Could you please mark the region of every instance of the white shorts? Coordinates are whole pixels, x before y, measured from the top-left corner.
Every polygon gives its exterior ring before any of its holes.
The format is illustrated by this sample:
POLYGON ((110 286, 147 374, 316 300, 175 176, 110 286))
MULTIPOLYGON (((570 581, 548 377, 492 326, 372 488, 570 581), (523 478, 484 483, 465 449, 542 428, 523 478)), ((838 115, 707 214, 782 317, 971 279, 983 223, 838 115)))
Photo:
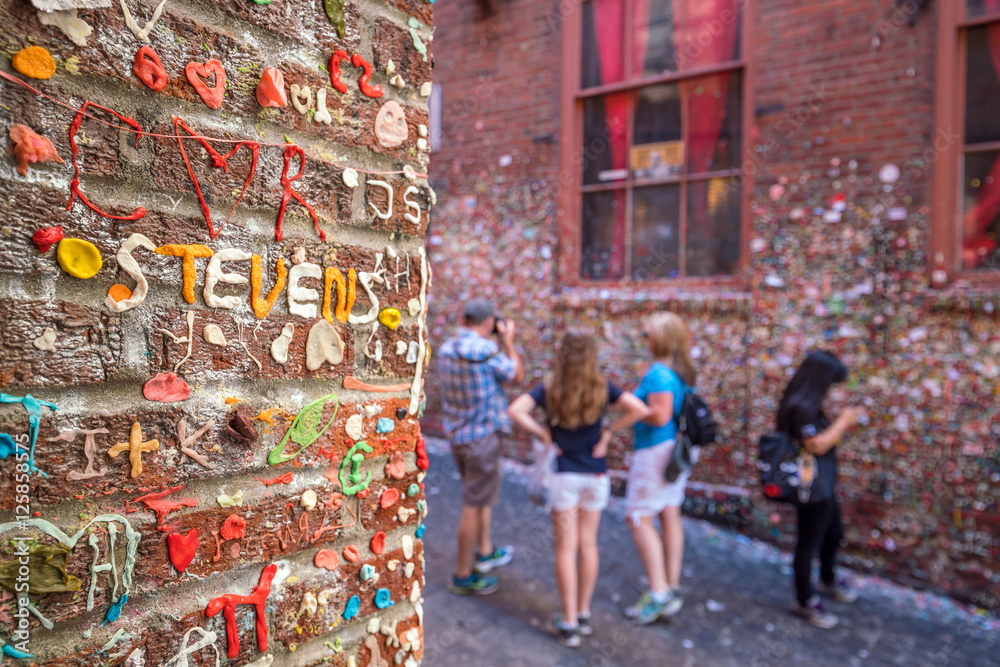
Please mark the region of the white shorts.
MULTIPOLYGON (((634 450, 628 469, 626 496, 626 515, 634 524, 641 517, 658 515, 665 507, 678 507, 682 505, 685 498, 686 481, 690 475, 690 471, 683 472, 674 483, 669 483, 663 478, 675 441, 670 440, 652 447, 634 450)), ((697 458, 696 450, 693 459, 697 458)))
POLYGON ((610 477, 606 474, 564 472, 553 474, 550 482, 551 504, 551 510, 562 512, 578 507, 586 511, 602 511, 608 506, 610 498, 610 477))

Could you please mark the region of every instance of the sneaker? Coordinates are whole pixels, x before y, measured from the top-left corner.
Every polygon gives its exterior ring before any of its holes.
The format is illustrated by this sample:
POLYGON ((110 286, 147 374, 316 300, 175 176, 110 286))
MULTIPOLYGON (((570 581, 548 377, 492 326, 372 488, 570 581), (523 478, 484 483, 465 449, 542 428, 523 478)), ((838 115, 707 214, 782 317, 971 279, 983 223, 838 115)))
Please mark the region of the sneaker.
POLYGON ((821 582, 813 587, 817 592, 828 597, 837 602, 844 603, 853 603, 858 599, 859 595, 857 591, 849 586, 845 579, 839 579, 832 585, 826 585, 821 582))
POLYGON ((473 572, 470 576, 464 579, 454 576, 449 586, 450 592, 457 595, 488 595, 497 591, 499 587, 499 581, 496 577, 490 576, 483 576, 477 572, 473 572))
POLYGON ((581 632, 579 626, 568 628, 562 624, 561 615, 557 613, 549 617, 546 627, 549 632, 555 635, 560 644, 565 647, 572 648, 580 647, 581 641, 581 632))
MULTIPOLYGON (((670 590, 668 599, 662 606, 662 611, 661 615, 667 617, 675 615, 680 611, 683 606, 683 599, 681 594, 676 590, 670 590)), ((637 619, 642 613, 643 608, 655 603, 652 597, 651 592, 646 590, 635 605, 626 608, 624 614, 628 619, 633 620, 637 619)))
POLYGON ((647 588, 642 594, 637 602, 633 605, 625 608, 624 614, 627 619, 634 619, 638 617, 644 607, 652 603, 652 598, 651 593, 647 588))
POLYGON ((669 617, 677 614, 683 606, 683 598, 678 590, 675 589, 670 591, 669 598, 665 604, 663 616, 669 617))
POLYGON ((593 628, 591 622, 592 618, 591 614, 583 615, 578 613, 578 618, 579 634, 582 636, 589 636, 593 634, 593 628))
POLYGON ((796 602, 792 609, 793 613, 803 618, 816 627, 822 629, 832 629, 838 624, 839 620, 837 616, 831 613, 826 612, 824 606, 817 596, 812 596, 804 606, 796 602))
POLYGON ((511 546, 504 546, 502 547, 495 547, 492 554, 486 556, 476 555, 474 566, 474 570, 481 574, 486 574, 495 568, 504 566, 511 562, 515 548, 511 546))
MULTIPOLYGON (((673 593, 668 593, 667 599, 663 602, 657 602, 654 598, 651 593, 647 592, 640 599, 634 608, 626 611, 635 615, 628 615, 634 624, 641 625, 645 625, 650 624, 666 614, 668 607, 672 603, 673 593)), ((674 612, 679 611, 679 606, 674 612)))

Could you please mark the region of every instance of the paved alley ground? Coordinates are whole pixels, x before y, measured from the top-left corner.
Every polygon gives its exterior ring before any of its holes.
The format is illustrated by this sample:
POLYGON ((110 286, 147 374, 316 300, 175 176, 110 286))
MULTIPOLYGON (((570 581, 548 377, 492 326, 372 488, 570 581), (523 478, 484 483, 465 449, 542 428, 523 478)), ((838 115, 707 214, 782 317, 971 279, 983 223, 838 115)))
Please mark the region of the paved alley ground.
POLYGON ((636 629, 623 620, 621 609, 639 596, 637 583, 642 571, 617 501, 605 513, 600 535, 601 567, 593 608, 595 633, 576 650, 563 648, 544 629, 544 619, 557 609, 549 517, 529 503, 525 487, 507 474, 501 504, 494 513, 494 536, 497 543, 517 546, 514 562, 496 572, 503 583, 500 591, 489 597, 458 597, 449 593, 446 586, 453 568, 455 530, 460 510, 460 483, 445 442, 429 443, 431 466, 426 481, 429 506, 424 539, 427 580, 425 588, 425 665, 482 667, 615 666, 728 666, 809 665, 813 667, 871 665, 1000 665, 1000 625, 995 618, 974 614, 951 600, 921 593, 874 578, 859 578, 862 596, 853 606, 829 603, 828 608, 841 616, 841 625, 831 631, 816 630, 788 612, 791 595, 790 554, 698 520, 684 520, 687 544, 683 580, 685 607, 676 618, 636 629))

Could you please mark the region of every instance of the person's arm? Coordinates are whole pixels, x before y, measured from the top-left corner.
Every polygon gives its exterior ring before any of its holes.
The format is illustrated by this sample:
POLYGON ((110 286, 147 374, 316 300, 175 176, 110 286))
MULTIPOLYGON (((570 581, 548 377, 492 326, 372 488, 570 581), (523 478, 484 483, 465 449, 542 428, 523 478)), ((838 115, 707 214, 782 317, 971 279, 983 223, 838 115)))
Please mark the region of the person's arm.
POLYGON ((512 422, 516 424, 539 439, 549 447, 552 443, 551 434, 548 428, 539 423, 532 415, 532 412, 536 406, 534 398, 528 393, 524 393, 517 397, 508 407, 508 414, 512 422))
POLYGON ((623 392, 615 404, 623 409, 624 413, 619 417, 607 428, 602 430, 599 442, 595 447, 592 455, 596 458, 606 457, 613 433, 619 430, 630 427, 646 418, 650 412, 649 407, 640 399, 630 392, 623 392))
POLYGON ((649 410, 647 416, 641 420, 644 424, 658 428, 662 427, 669 423, 673 417, 674 393, 669 391, 654 392, 647 395, 648 406, 649 410))
POLYGON ((857 423, 860 410, 856 408, 846 408, 830 426, 812 437, 803 439, 803 445, 807 451, 816 456, 822 456, 831 450, 841 439, 846 430, 857 423))
POLYGON ((515 366, 515 371, 513 379, 516 383, 522 383, 524 376, 524 370, 521 358, 516 349, 514 342, 514 335, 516 330, 516 326, 514 320, 505 320, 498 322, 497 327, 499 333, 501 352, 512 360, 515 366))

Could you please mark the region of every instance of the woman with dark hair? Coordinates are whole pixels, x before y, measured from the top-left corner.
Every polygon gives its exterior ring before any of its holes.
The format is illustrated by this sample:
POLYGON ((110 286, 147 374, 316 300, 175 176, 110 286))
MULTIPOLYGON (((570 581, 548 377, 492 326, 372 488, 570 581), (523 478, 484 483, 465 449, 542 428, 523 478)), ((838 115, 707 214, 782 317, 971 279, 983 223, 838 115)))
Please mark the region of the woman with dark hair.
POLYGON ((820 556, 821 582, 815 589, 839 602, 849 603, 857 599, 857 593, 836 579, 834 569, 836 553, 843 535, 840 508, 836 498, 836 481, 837 475, 836 446, 848 428, 857 423, 861 411, 856 408, 846 408, 831 422, 824 413, 823 403, 831 387, 846 380, 848 372, 843 363, 828 351, 818 351, 810 354, 800 366, 789 383, 780 402, 777 419, 777 429, 789 435, 803 450, 803 486, 796 506, 798 517, 798 536, 793 565, 797 599, 792 611, 818 628, 829 629, 837 625, 838 618, 825 610, 821 601, 814 595, 811 580, 812 559, 818 549, 820 556))

